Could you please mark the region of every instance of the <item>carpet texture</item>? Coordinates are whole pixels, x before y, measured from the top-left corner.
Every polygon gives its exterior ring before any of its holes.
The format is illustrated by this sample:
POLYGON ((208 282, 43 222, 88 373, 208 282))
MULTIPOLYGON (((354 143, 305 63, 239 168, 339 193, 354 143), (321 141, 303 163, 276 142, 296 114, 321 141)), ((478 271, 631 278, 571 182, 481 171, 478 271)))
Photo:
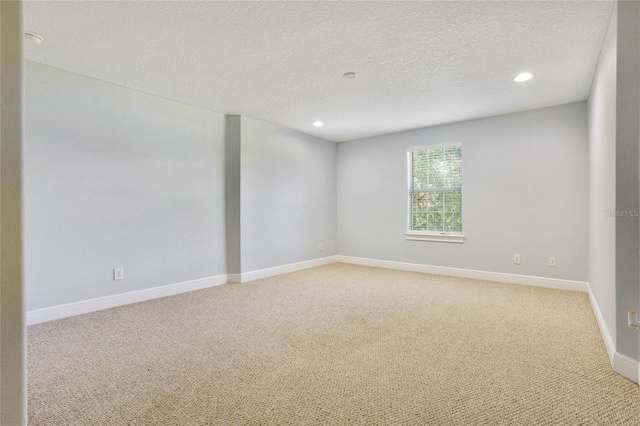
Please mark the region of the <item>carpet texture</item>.
POLYGON ((612 371, 586 294, 341 264, 334 264, 243 284, 232 284, 32 326, 28 330, 29 421, 31 425, 537 425, 640 425, 640 388, 612 371))

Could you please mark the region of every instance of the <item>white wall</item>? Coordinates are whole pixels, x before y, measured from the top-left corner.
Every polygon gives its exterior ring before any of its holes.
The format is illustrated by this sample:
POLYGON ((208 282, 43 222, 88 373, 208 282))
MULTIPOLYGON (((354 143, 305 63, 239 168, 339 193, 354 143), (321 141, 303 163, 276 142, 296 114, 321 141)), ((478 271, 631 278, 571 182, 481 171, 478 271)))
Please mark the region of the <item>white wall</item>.
POLYGON ((336 251, 336 144, 283 127, 243 116, 241 122, 241 272, 247 272, 334 255, 336 251), (319 243, 323 243, 323 252, 319 251, 319 243))
POLYGON ((618 1, 613 10, 588 99, 590 166, 589 283, 604 324, 603 335, 611 337, 614 370, 637 382, 640 351, 639 333, 627 326, 627 311, 637 310, 640 305, 640 227, 637 212, 640 208, 640 80, 640 3, 631 1, 618 1))
MULTIPOLYGON (((616 210, 620 212, 640 210, 640 131, 638 119, 640 108, 640 86, 638 78, 640 74, 640 3, 635 1, 620 1, 616 4, 618 8, 617 34, 616 117, 616 210)), ((640 348, 639 333, 626 325, 627 312, 633 310, 637 311, 640 303, 640 227, 638 214, 629 215, 625 214, 616 218, 616 347, 617 351, 635 360, 640 360, 640 348)))
POLYGON ((588 154, 586 102, 572 104, 422 129, 343 143, 338 146, 338 252, 343 255, 449 267, 587 281, 588 154), (463 244, 404 240, 407 223, 407 181, 406 148, 453 140, 463 140, 463 231, 466 239, 463 244), (558 266, 554 268, 548 266, 549 256, 557 256, 558 266), (512 264, 513 254, 521 254, 521 265, 512 264))
POLYGON ((616 199, 615 195, 616 183, 616 71, 617 7, 614 7, 603 45, 592 85, 588 102, 589 154, 589 260, 588 280, 594 296, 612 339, 615 345, 616 313, 615 289, 616 285, 615 267, 616 269, 615 245, 616 219, 610 213, 616 211, 616 199))
POLYGON ((25 209, 27 308, 34 309, 196 279, 225 273, 224 184, 224 115, 197 108, 31 62, 26 62, 25 75, 25 209), (112 280, 113 267, 124 267, 125 280, 112 280))

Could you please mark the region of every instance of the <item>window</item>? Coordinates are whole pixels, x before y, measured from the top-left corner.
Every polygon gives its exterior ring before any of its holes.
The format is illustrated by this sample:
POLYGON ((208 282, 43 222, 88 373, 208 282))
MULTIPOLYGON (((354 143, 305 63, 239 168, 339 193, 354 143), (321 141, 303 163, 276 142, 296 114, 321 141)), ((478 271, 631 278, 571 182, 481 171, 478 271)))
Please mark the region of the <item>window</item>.
POLYGON ((407 153, 408 167, 408 230, 406 235, 407 239, 436 241, 463 242, 462 227, 462 142, 453 142, 448 143, 410 148, 407 153))

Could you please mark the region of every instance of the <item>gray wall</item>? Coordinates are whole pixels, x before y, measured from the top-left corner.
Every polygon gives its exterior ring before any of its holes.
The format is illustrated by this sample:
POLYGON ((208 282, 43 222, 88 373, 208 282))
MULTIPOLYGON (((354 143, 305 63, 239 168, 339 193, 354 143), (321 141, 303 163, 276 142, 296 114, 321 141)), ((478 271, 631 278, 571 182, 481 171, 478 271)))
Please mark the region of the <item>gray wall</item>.
MULTIPOLYGON (((640 208, 640 131, 638 119, 640 108, 640 82, 637 78, 640 74, 640 2, 620 1, 618 5, 617 42, 616 134, 616 209, 620 212, 628 211, 637 212, 640 208)), ((616 218, 616 308, 617 312, 616 333, 616 348, 618 352, 638 360, 640 350, 639 345, 638 332, 628 327, 626 321, 627 311, 638 310, 640 302, 640 228, 638 215, 625 215, 616 218)))
POLYGON ((31 62, 26 62, 25 113, 25 203, 27 308, 34 309, 196 279, 225 273, 224 156, 225 116, 31 62), (124 267, 124 280, 112 281, 113 267, 124 267))
POLYGON ((586 102, 572 104, 422 129, 343 143, 338 148, 338 252, 343 255, 469 269, 587 281, 588 148, 586 102), (406 148, 453 140, 463 140, 463 244, 404 240, 407 221, 407 179, 406 148), (557 256, 558 266, 554 268, 548 266, 549 256, 557 256), (512 264, 513 254, 521 254, 521 265, 512 264))
POLYGON ((241 201, 240 197, 241 191, 241 116, 237 115, 226 115, 225 148, 225 213, 226 235, 226 272, 229 274, 241 274, 241 201))
POLYGON ((1 196, 0 211, 0 305, 0 425, 21 425, 27 422, 26 338, 23 267, 22 189, 23 157, 23 105, 22 88, 23 68, 22 45, 23 35, 21 2, 2 1, 0 5, 0 176, 0 192, 1 196))
POLYGON ((602 48, 598 65, 594 77, 588 102, 589 156, 589 257, 590 261, 588 275, 590 286, 614 343, 616 339, 616 306, 615 297, 616 277, 615 273, 616 261, 616 236, 616 218, 610 214, 616 210, 616 157, 616 71, 617 7, 614 7, 609 25, 602 48))
POLYGON ((241 223, 242 271, 247 272, 334 255, 336 251, 336 144, 277 125, 264 122, 243 116, 241 126, 241 223), (323 252, 319 251, 319 243, 323 243, 323 252))

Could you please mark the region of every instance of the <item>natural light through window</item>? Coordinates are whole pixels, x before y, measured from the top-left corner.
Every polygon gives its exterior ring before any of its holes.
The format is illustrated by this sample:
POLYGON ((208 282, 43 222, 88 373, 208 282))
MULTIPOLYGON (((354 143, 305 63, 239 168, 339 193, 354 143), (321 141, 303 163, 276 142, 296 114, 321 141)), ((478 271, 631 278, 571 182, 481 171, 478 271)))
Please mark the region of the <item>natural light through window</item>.
POLYGON ((462 142, 457 142, 447 143, 410 148, 407 153, 408 167, 408 224, 407 239, 414 239, 439 241, 462 242, 462 142))

